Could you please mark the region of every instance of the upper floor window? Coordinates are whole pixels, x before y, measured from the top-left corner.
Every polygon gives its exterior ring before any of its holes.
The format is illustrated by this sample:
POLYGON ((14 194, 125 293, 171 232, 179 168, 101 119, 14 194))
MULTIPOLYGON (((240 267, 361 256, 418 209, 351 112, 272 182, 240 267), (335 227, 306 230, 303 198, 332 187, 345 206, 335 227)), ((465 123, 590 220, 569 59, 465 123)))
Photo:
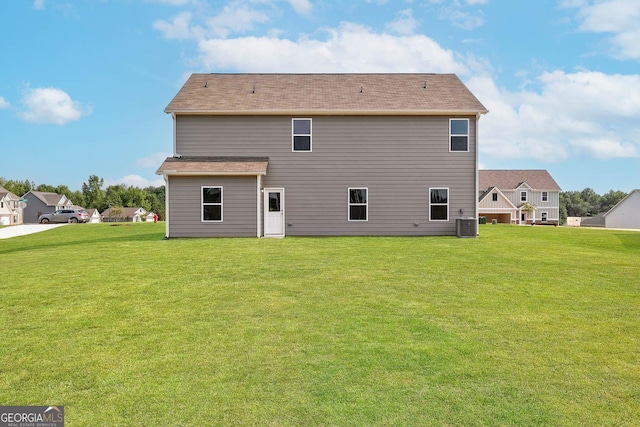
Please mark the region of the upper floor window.
POLYGON ((348 208, 349 212, 348 221, 368 221, 368 188, 348 188, 348 208))
POLYGON ((312 151, 312 119, 305 119, 293 118, 292 121, 292 146, 293 151, 312 151))
POLYGON ((448 221, 448 188, 430 188, 430 204, 429 208, 430 212, 430 217, 429 217, 431 221, 448 221))
POLYGON ((223 187, 202 187, 202 221, 222 222, 223 216, 223 187))
POLYGON ((543 191, 541 197, 542 202, 548 202, 548 193, 547 191, 543 191))
POLYGON ((493 202, 497 202, 498 200, 498 195, 497 193, 493 193, 492 196, 492 200, 493 202))
POLYGON ((523 202, 527 202, 527 192, 525 191, 521 191, 520 194, 520 201, 523 202))
POLYGON ((465 152, 469 151, 469 119, 450 119, 450 133, 449 131, 450 139, 450 151, 461 151, 465 152))

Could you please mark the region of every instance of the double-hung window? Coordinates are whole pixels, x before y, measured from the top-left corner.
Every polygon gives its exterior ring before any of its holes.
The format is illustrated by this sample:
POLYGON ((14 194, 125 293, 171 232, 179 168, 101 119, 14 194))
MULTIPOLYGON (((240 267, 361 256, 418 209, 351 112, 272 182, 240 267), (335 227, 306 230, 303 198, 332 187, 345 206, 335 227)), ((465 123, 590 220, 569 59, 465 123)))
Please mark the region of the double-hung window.
POLYGON ((543 191, 541 195, 541 198, 542 202, 548 202, 548 193, 547 191, 543 191))
POLYGON ((223 218, 223 187, 202 187, 202 221, 207 222, 222 222, 223 218))
POLYGON ((368 188, 348 188, 348 221, 368 221, 368 188))
POLYGON ((523 202, 527 202, 527 191, 521 191, 520 194, 520 201, 523 202))
POLYGON ((448 211, 449 207, 448 198, 448 188, 429 188, 430 196, 430 201, 429 205, 430 217, 429 215, 430 221, 448 221, 448 211))
POLYGON ((312 152, 312 120, 309 118, 294 118, 292 121, 292 150, 295 152, 301 151, 302 152, 312 152))
POLYGON ((450 147, 450 151, 456 151, 469 152, 469 119, 450 119, 449 122, 450 127, 449 132, 450 147))
POLYGON ((493 202, 497 202, 498 200, 498 195, 497 193, 493 193, 492 196, 492 200, 493 202))

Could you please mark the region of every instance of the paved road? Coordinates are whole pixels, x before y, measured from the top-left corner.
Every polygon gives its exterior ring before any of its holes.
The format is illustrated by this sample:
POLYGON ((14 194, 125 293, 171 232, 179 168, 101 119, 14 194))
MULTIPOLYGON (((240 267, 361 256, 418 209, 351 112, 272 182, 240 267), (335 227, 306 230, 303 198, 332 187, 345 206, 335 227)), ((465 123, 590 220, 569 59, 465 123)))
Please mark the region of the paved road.
POLYGON ((17 225, 0 228, 0 239, 5 239, 40 232, 52 229, 58 227, 63 226, 68 224, 28 224, 24 225, 17 225))

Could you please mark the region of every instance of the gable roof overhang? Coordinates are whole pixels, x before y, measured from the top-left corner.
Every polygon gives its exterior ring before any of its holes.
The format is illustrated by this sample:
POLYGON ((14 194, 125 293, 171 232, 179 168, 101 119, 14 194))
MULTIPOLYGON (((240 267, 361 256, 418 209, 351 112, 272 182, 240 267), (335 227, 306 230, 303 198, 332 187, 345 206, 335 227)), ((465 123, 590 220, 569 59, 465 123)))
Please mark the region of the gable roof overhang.
POLYGON ((266 175, 268 163, 268 157, 215 157, 193 156, 183 156, 179 157, 170 157, 165 160, 156 172, 157 175, 172 176, 251 176, 266 175))
MULTIPOLYGON (((487 199, 489 195, 495 193, 499 194, 499 197, 508 203, 511 207, 511 209, 517 210, 518 208, 509 200, 499 188, 494 186, 487 190, 480 198, 478 202, 478 205, 479 205, 486 199, 487 199)), ((478 210, 484 209, 479 206, 478 206, 478 210)))

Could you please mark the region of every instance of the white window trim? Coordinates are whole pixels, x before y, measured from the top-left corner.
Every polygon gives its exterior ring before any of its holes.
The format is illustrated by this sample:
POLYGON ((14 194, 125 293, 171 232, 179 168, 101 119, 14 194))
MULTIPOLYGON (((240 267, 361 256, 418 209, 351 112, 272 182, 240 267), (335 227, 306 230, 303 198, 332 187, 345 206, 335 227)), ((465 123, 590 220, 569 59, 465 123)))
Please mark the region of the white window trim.
POLYGON ((449 139, 448 137, 449 152, 469 152, 470 145, 469 126, 469 119, 467 118, 450 118, 449 121, 449 139), (467 134, 465 135, 452 135, 451 130, 452 129, 451 122, 455 120, 463 120, 467 122, 467 134), (451 141, 452 136, 466 136, 467 138, 467 149, 465 150, 452 150, 452 139, 451 141))
POLYGON ((541 201, 544 202, 548 202, 549 200, 549 193, 547 191, 543 191, 541 194, 541 201))
POLYGON ((428 197, 429 203, 428 220, 431 222, 445 222, 449 221, 449 209, 450 189, 447 187, 430 187, 429 190, 428 197), (441 206, 446 205, 447 209, 447 215, 446 219, 431 219, 431 209, 432 205, 431 198, 431 191, 433 190, 447 190, 447 203, 445 204, 433 204, 436 206, 441 206))
POLYGON ((291 138, 292 146, 292 152, 308 153, 313 151, 313 125, 312 118, 301 118, 295 117, 297 118, 292 118, 291 122, 291 126, 292 140, 291 138), (298 134, 294 133, 294 120, 309 120, 310 124, 310 132, 308 135, 310 139, 310 150, 295 150, 295 136, 307 136, 307 134, 298 134))
POLYGON ((219 223, 223 222, 224 212, 224 193, 223 186, 217 185, 208 185, 204 186, 201 186, 200 196, 201 196, 200 210, 201 214, 201 222, 208 223, 219 223), (206 188, 220 188, 221 196, 221 203, 207 203, 205 204, 204 200, 203 191, 206 188), (216 205, 220 205, 221 209, 221 220, 205 220, 204 217, 204 209, 203 209, 205 205, 209 205, 215 206, 216 205))
POLYGON ((521 190, 520 193, 519 198, 521 203, 528 202, 528 192, 526 191, 521 190), (523 198, 523 194, 524 196, 524 201, 523 198))
POLYGON ((369 218, 369 200, 370 202, 369 195, 369 191, 368 187, 348 187, 347 196, 348 207, 347 210, 347 218, 348 222, 368 222, 369 218), (363 206, 363 204, 366 208, 366 220, 354 219, 355 220, 350 219, 350 207, 353 206, 363 206), (366 190, 366 195, 367 199, 366 203, 350 203, 350 194, 351 190, 362 190, 362 189, 366 190))

